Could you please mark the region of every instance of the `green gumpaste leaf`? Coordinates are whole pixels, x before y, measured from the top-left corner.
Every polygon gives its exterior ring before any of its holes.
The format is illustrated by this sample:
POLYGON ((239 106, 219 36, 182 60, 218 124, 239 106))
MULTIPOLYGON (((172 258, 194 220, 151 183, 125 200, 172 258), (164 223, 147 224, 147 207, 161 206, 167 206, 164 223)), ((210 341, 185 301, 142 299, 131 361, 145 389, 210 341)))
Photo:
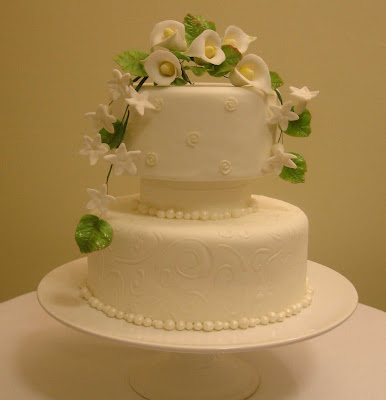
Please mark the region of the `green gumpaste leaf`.
POLYGON ((188 68, 193 72, 193 74, 197 76, 201 76, 205 74, 208 70, 207 68, 203 67, 192 66, 188 68))
POLYGON ((274 90, 280 87, 284 84, 284 82, 281 78, 276 72, 270 71, 271 82, 271 86, 273 90, 274 90))
POLYGON ((187 83, 184 79, 180 78, 176 78, 172 83, 172 85, 179 86, 183 86, 187 84, 187 83))
POLYGON ((311 132, 311 128, 310 124, 311 120, 311 116, 310 112, 306 109, 299 115, 299 119, 295 121, 290 121, 287 129, 285 133, 291 136, 300 137, 307 137, 309 136, 311 132))
POLYGON ((171 51, 172 55, 173 54, 179 59, 187 61, 190 61, 190 58, 184 55, 179 52, 175 51, 171 51))
POLYGON ((116 56, 113 60, 121 67, 123 71, 131 73, 132 75, 145 77, 148 76, 144 68, 142 61, 146 59, 149 54, 145 52, 134 50, 130 50, 116 56))
POLYGON ((121 143, 123 139, 125 132, 126 128, 126 124, 122 124, 121 120, 117 120, 117 121, 113 123, 114 129, 114 133, 109 132, 103 128, 99 131, 101 138, 102 143, 105 143, 109 145, 110 149, 117 148, 121 143))
POLYGON ((112 240, 113 234, 113 230, 111 226, 104 220, 94 215, 86 214, 80 220, 77 227, 75 235, 75 239, 82 253, 91 253, 91 252, 103 249, 109 246, 112 240))
POLYGON ((241 59, 242 55, 238 49, 230 45, 223 45, 222 48, 225 54, 226 58, 223 63, 214 66, 212 71, 207 72, 212 76, 217 77, 221 77, 225 75, 234 69, 236 65, 241 59))
POLYGON ((305 173, 307 170, 307 165, 303 157, 299 154, 294 152, 289 152, 292 154, 296 155, 297 157, 296 159, 292 159, 292 160, 297 166, 297 168, 291 168, 284 166, 279 176, 283 179, 292 183, 304 183, 305 179, 305 173))
POLYGON ((200 16, 194 16, 188 13, 184 19, 185 30, 185 34, 188 45, 190 45, 193 40, 206 30, 209 29, 216 31, 215 23, 206 20, 200 16))

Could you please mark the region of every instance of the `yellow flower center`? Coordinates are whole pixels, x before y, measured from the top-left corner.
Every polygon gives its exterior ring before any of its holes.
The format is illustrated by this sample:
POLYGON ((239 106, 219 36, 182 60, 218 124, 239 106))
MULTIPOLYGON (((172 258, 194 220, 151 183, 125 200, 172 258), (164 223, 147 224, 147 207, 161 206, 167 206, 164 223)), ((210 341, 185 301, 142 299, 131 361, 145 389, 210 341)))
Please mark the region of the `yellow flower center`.
POLYGON ((237 43, 236 40, 229 38, 230 39, 225 39, 223 43, 225 45, 230 45, 234 47, 237 47, 237 43))
POLYGON ((159 68, 162 75, 163 74, 165 76, 170 76, 174 75, 175 71, 175 67, 173 64, 173 63, 166 61, 161 64, 159 68))
POLYGON ((239 68, 239 72, 247 79, 250 80, 250 81, 254 79, 255 75, 255 71, 252 69, 246 66, 239 68))
POLYGON ((205 56, 210 59, 214 57, 215 56, 217 51, 217 47, 209 46, 205 46, 205 56))
POLYGON ((164 31, 164 37, 166 38, 174 34, 175 32, 174 30, 169 28, 165 28, 164 31))

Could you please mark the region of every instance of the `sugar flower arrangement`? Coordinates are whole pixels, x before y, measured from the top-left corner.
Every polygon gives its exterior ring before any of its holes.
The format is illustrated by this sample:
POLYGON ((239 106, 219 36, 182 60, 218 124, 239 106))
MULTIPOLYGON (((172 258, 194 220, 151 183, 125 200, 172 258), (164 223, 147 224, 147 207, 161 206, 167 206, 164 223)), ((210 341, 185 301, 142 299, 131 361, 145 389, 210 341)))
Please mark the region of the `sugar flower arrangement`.
MULTIPOLYGON (((283 146, 284 134, 297 137, 307 137, 311 132, 311 114, 306 108, 308 102, 317 95, 319 91, 310 91, 306 86, 298 88, 290 86, 290 100, 284 103, 279 89, 284 83, 277 73, 270 71, 263 59, 254 54, 245 54, 249 46, 256 38, 247 34, 239 28, 232 25, 225 29, 222 39, 218 34, 214 23, 206 20, 200 16, 188 14, 184 19, 184 23, 168 20, 157 23, 150 34, 150 54, 139 50, 130 50, 118 55, 114 59, 124 72, 114 69, 112 73, 112 79, 107 82, 112 100, 108 105, 99 104, 95 112, 86 112, 85 117, 91 120, 97 133, 93 138, 86 136, 80 154, 88 157, 91 165, 95 165, 101 156, 110 166, 105 183, 98 189, 86 189, 91 198, 85 208, 89 209, 99 209, 102 217, 107 213, 109 204, 115 201, 114 197, 108 194, 108 183, 112 171, 117 175, 135 175, 137 171, 135 161, 141 151, 128 151, 123 142, 131 110, 134 109, 142 117, 147 110, 153 110, 157 107, 148 100, 148 91, 140 92, 141 87, 149 78, 155 86, 173 85, 180 86, 193 84, 188 73, 198 76, 206 74, 216 78, 225 77, 235 86, 251 86, 259 90, 266 96, 277 96, 277 104, 269 107, 268 124, 277 125, 278 133, 278 141, 272 147, 272 153, 262 171, 266 173, 275 173, 283 179, 293 183, 304 183, 304 175, 307 169, 306 162, 300 154, 292 152, 286 153, 283 146), (127 105, 121 120, 111 114, 110 105, 122 97, 127 105)), ((111 226, 104 220, 94 215, 88 214, 81 218, 76 231, 75 238, 82 253, 87 253, 105 248, 111 243, 113 232, 111 226)))

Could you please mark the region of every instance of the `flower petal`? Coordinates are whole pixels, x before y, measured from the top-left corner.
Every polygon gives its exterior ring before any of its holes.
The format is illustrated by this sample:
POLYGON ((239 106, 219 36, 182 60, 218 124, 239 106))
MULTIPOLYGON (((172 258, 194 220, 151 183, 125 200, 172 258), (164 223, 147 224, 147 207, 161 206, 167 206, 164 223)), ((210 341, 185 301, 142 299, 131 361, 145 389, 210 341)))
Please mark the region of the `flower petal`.
POLYGON ((154 27, 150 36, 151 47, 153 48, 156 46, 161 46, 173 51, 184 51, 187 49, 187 45, 185 37, 185 26, 181 23, 177 21, 171 20, 168 20, 157 23, 154 27), (165 30, 168 29, 175 32, 169 36, 165 36, 165 30))
POLYGON ((222 43, 224 45, 228 44, 233 46, 237 48, 242 54, 246 52, 250 43, 257 39, 256 38, 248 35, 241 29, 233 25, 231 25, 226 28, 224 36, 222 43))
POLYGON ((190 57, 196 57, 201 59, 208 63, 212 64, 217 65, 221 64, 226 58, 225 54, 221 48, 221 40, 217 32, 209 29, 203 32, 197 37, 193 40, 190 46, 183 54, 190 57), (209 58, 205 55, 207 45, 212 47, 217 51, 213 57, 209 58))
POLYGON ((182 72, 180 63, 177 57, 169 51, 163 50, 157 50, 151 54, 145 59, 144 63, 144 67, 147 73, 151 79, 159 85, 170 85, 174 81, 177 76, 181 76, 182 72), (160 68, 163 64, 169 62, 174 65, 174 73, 171 75, 166 75, 161 72, 160 68))

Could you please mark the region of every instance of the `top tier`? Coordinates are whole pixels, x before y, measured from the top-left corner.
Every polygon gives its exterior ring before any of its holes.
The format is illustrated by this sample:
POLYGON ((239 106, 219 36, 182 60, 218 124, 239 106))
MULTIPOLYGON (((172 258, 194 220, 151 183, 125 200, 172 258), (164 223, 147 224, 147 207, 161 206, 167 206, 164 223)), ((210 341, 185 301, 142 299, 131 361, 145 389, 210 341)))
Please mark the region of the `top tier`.
POLYGON ((264 162, 270 157, 276 126, 266 124, 269 105, 276 104, 274 96, 267 95, 258 89, 211 84, 197 85, 178 87, 174 86, 160 87, 146 85, 140 90, 149 92, 149 100, 157 110, 147 110, 143 118, 133 111, 130 116, 125 142, 128 149, 142 151, 141 155, 136 163, 138 171, 137 175, 144 178, 151 179, 186 181, 225 181, 255 178, 261 175, 264 162))

